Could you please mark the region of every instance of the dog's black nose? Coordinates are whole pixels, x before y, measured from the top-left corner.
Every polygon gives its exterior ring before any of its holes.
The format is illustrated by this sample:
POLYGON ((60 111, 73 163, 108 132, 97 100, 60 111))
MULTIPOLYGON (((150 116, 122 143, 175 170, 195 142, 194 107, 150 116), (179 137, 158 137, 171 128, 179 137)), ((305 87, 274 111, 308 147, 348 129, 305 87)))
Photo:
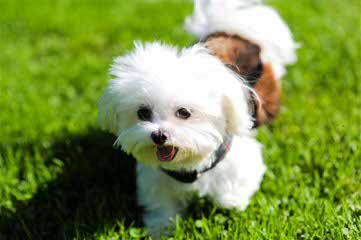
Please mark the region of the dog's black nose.
POLYGON ((158 130, 159 131, 155 131, 151 133, 151 137, 154 143, 156 143, 158 145, 163 145, 169 137, 169 134, 168 133, 164 131, 158 130))

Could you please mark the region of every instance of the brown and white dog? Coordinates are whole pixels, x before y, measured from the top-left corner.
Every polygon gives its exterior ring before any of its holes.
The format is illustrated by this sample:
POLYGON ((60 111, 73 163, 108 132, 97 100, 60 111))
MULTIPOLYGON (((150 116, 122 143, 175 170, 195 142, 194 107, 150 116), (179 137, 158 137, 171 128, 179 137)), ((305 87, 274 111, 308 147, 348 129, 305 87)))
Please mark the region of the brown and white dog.
POLYGON ((278 115, 280 107, 281 84, 280 79, 286 70, 285 66, 296 61, 295 51, 298 45, 293 41, 290 30, 275 10, 254 0, 196 0, 194 14, 186 20, 186 29, 200 37, 200 42, 188 48, 181 49, 157 42, 141 44, 136 42, 134 51, 115 60, 111 72, 114 77, 105 92, 99 106, 99 121, 102 127, 116 135, 117 139, 114 145, 137 158, 137 185, 138 203, 145 208, 144 222, 154 236, 159 236, 160 232, 173 223, 169 220, 181 214, 195 194, 199 196, 209 196, 222 207, 243 210, 247 207, 253 194, 259 189, 266 167, 263 162, 261 146, 254 137, 252 128, 271 121, 278 115))

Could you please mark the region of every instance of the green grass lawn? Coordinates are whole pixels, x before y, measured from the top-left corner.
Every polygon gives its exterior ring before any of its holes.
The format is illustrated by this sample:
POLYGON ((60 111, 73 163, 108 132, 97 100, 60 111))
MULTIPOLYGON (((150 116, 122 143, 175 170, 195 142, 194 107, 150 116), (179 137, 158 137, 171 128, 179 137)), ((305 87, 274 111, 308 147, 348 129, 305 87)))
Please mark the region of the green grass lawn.
MULTIPOLYGON (((0 0, 0 239, 126 239, 147 236, 141 221, 141 209, 135 204, 134 160, 111 147, 114 137, 99 130, 96 124, 98 100, 109 78, 107 72, 113 58, 131 49, 133 40, 159 40, 186 47, 196 40, 182 29, 184 17, 192 12, 192 1, 176 0, 102 0, 62 0, 54 1, 0 0)), ((360 141, 361 109, 360 99, 361 75, 361 52, 360 1, 322 0, 283 1, 274 0, 268 2, 278 9, 291 27, 298 42, 302 43, 297 64, 291 67, 288 75, 283 80, 283 106, 281 115, 273 125, 261 128, 258 138, 264 145, 264 156, 268 169, 261 188, 245 212, 221 210, 205 199, 195 200, 184 218, 176 220, 175 239, 361 239, 361 158, 360 141)))

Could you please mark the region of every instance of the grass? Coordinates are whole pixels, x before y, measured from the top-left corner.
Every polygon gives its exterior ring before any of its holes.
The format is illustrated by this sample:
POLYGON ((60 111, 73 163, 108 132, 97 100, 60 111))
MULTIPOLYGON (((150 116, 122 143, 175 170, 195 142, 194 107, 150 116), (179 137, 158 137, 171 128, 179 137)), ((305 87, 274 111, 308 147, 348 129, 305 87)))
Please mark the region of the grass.
MULTIPOLYGON (((104 0, 12 1, 0 0, 0 137, 0 239, 137 239, 146 236, 141 220, 141 209, 135 204, 134 160, 112 148, 113 137, 99 130, 96 124, 98 99, 109 78, 107 72, 113 58, 131 49, 133 40, 158 40, 182 46, 189 45, 196 40, 182 29, 183 18, 192 11, 192 2, 178 0, 140 1, 104 0)), ((303 46, 299 51, 299 62, 292 67, 283 81, 283 107, 281 115, 272 126, 261 128, 258 138, 264 145, 264 156, 268 169, 261 188, 246 211, 242 212, 222 210, 205 199, 195 200, 185 217, 177 220, 173 239, 361 239, 361 169, 360 130, 361 120, 360 87, 361 32, 358 1, 317 0, 289 1, 274 0, 269 3, 277 8, 290 25, 298 42, 303 46)))

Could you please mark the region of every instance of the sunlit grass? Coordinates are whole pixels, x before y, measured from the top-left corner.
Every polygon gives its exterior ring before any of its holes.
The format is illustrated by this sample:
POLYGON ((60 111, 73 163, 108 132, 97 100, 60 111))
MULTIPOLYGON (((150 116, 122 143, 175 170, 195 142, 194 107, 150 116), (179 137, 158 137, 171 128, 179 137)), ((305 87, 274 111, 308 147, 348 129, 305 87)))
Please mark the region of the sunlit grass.
MULTIPOLYGON (((113 58, 131 49, 133 40, 151 41, 158 40, 181 46, 188 46, 196 40, 182 29, 184 17, 192 11, 192 1, 91 0, 85 1, 60 0, 56 1, 12 1, 0 0, 0 238, 37 239, 129 239, 147 236, 141 222, 141 210, 135 205, 134 160, 112 148, 113 137, 100 131, 96 124, 98 99, 109 78, 107 72, 113 58)), ((299 52, 299 61, 283 80, 283 106, 281 115, 273 126, 261 128, 258 139, 264 144, 264 155, 268 170, 261 189, 245 212, 227 211, 217 208, 204 199, 195 201, 184 218, 176 220, 175 239, 361 239, 361 158, 360 143, 361 107, 360 101, 361 57, 360 49, 361 31, 359 15, 360 3, 356 1, 317 0, 289 1, 274 0, 269 3, 276 7, 290 25, 298 42, 303 45, 299 52)))

